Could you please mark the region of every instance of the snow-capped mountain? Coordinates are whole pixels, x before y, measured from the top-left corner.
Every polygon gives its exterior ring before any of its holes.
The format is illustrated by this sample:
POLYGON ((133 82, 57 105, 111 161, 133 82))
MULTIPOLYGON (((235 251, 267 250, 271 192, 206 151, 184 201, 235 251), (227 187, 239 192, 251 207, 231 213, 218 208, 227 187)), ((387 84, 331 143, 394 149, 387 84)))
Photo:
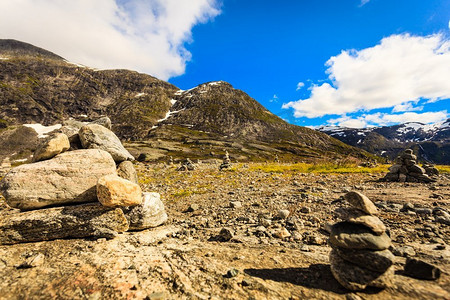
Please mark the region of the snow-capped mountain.
POLYGON ((402 124, 390 126, 357 129, 359 128, 350 128, 335 126, 323 126, 316 129, 320 131, 324 132, 350 145, 359 147, 375 154, 391 158, 395 157, 399 152, 408 147, 416 148, 419 155, 424 161, 430 161, 436 163, 441 163, 450 164, 450 119, 433 124, 425 124, 417 122, 410 122, 402 124))

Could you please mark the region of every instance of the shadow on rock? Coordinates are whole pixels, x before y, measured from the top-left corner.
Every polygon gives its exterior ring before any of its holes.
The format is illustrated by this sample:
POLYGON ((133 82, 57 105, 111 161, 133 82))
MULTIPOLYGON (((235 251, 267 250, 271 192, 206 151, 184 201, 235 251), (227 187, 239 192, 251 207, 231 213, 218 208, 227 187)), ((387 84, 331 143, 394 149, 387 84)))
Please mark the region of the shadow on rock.
MULTIPOLYGON (((279 282, 287 282, 292 284, 299 285, 309 288, 321 289, 327 291, 339 294, 345 294, 350 292, 341 286, 332 275, 330 265, 326 264, 313 264, 306 268, 284 268, 262 269, 245 269, 244 272, 251 276, 258 277, 265 280, 271 280, 279 282)), ((378 293, 381 289, 369 288, 363 292, 370 294, 378 293)))

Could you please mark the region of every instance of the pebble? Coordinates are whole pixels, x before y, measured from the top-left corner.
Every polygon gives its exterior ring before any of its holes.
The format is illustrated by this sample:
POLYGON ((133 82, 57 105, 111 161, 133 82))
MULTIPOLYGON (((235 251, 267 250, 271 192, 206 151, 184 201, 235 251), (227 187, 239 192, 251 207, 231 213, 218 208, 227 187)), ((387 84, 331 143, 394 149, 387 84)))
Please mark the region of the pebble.
POLYGON ((302 213, 308 214, 311 213, 311 209, 308 207, 305 206, 301 208, 300 211, 302 213))
POLYGON ((232 239, 234 235, 232 231, 228 228, 224 228, 226 227, 222 228, 217 237, 219 241, 224 242, 228 241, 232 239))
POLYGON ((278 211, 277 216, 278 218, 283 219, 287 219, 290 214, 290 211, 288 210, 282 209, 278 211))
POLYGON ((283 227, 282 228, 274 230, 272 234, 274 237, 282 239, 290 237, 291 235, 287 229, 283 227))
POLYGON ((233 208, 241 208, 242 206, 242 205, 241 201, 234 201, 230 202, 230 207, 233 208))
POLYGON ((199 210, 199 208, 200 208, 198 204, 194 203, 192 204, 190 204, 189 209, 188 207, 187 212, 193 212, 199 210))
POLYGON ((233 268, 229 270, 228 269, 226 276, 227 278, 231 278, 236 277, 239 273, 239 271, 237 269, 233 268))
POLYGON ((347 200, 348 204, 349 203, 355 208, 359 209, 370 215, 377 214, 378 212, 377 208, 376 207, 372 201, 366 196, 356 191, 353 191, 348 193, 343 197, 347 200))

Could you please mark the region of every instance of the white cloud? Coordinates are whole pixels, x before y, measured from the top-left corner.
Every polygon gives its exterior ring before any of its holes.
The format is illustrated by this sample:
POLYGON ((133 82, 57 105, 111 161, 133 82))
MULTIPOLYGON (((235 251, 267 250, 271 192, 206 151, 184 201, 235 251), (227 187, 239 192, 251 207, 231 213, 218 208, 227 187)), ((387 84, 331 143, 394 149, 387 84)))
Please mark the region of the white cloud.
POLYGON ((371 1, 369 0, 361 0, 360 6, 362 6, 368 3, 369 2, 371 1))
POLYGON ((421 111, 423 110, 424 106, 413 106, 413 104, 411 103, 406 103, 404 104, 399 104, 394 106, 392 110, 392 112, 398 112, 415 111, 421 111))
POLYGON ((191 28, 197 24, 208 21, 220 13, 215 0, 192 0, 188 1, 172 0, 73 0, 69 1, 57 0, 1 0, 0 5, 0 38, 10 38, 28 42, 56 53, 71 61, 97 68, 127 68, 151 74, 163 79, 184 73, 186 63, 190 58, 190 54, 184 47, 184 43, 191 41, 191 28))
POLYGON ((278 102, 278 97, 275 93, 272 98, 272 99, 269 100, 269 102, 278 102))
POLYGON ((330 58, 327 62, 329 78, 332 84, 328 83, 312 86, 310 98, 283 104, 283 108, 294 108, 294 117, 305 117, 312 118, 327 115, 342 115, 363 110, 368 110, 393 107, 417 102, 421 99, 428 99, 434 101, 450 98, 450 41, 441 34, 437 34, 425 37, 405 35, 393 35, 383 39, 379 45, 358 51, 354 50, 343 51, 338 55, 330 58))
POLYGON ((392 114, 382 113, 366 114, 353 118, 348 116, 344 116, 339 118, 327 120, 328 125, 335 125, 344 127, 357 128, 363 128, 371 126, 385 126, 409 122, 418 122, 426 124, 434 123, 446 120, 448 117, 447 111, 439 111, 437 112, 427 112, 423 113, 407 112, 400 114, 392 114))
POLYGON ((306 85, 302 82, 299 82, 297 85, 296 91, 297 90, 298 91, 299 90, 306 85))

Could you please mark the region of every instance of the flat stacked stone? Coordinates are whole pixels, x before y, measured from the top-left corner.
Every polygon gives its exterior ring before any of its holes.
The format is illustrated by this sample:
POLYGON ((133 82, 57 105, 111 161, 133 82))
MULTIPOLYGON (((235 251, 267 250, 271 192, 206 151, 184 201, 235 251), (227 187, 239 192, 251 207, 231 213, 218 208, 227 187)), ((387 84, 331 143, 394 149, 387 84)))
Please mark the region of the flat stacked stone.
POLYGON ((434 165, 430 164, 423 164, 423 169, 424 167, 425 173, 429 176, 437 176, 439 175, 439 171, 434 165))
POLYGON ((355 291, 362 290, 369 286, 383 288, 390 286, 394 275, 393 264, 394 260, 394 256, 388 249, 391 245, 391 239, 386 233, 386 228, 380 219, 375 216, 377 209, 373 203, 364 195, 358 192, 350 192, 345 195, 345 198, 352 207, 346 208, 339 208, 336 212, 339 218, 344 220, 332 225, 329 242, 332 248, 330 255, 331 270, 333 275, 340 284, 347 289, 355 291))
POLYGON ((401 155, 396 158, 396 163, 389 168, 389 171, 383 179, 384 181, 403 182, 421 182, 426 183, 436 181, 427 175, 426 170, 418 165, 416 161, 417 157, 413 153, 413 149, 406 149, 401 155))
POLYGON ((225 156, 224 156, 222 164, 219 166, 219 170, 227 169, 231 168, 231 162, 228 151, 226 151, 225 156))

